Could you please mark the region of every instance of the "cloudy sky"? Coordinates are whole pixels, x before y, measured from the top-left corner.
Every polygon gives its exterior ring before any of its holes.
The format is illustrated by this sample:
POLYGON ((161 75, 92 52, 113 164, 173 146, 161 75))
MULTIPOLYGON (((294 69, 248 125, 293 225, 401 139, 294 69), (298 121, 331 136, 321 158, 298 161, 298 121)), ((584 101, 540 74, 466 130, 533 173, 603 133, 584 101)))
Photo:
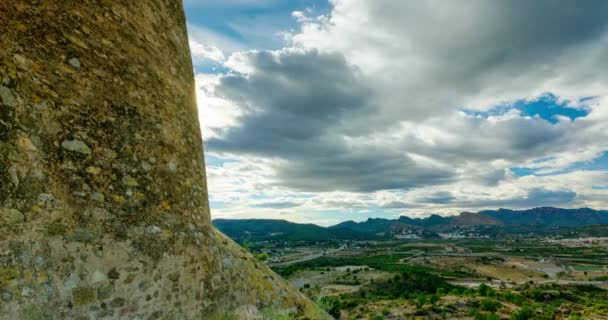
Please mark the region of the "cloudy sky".
POLYGON ((275 218, 328 225, 347 220, 363 220, 369 217, 427 216, 432 213, 446 215, 489 208, 525 208, 544 206, 608 208, 608 13, 608 1, 513 0, 509 1, 466 0, 445 1, 341 0, 184 0, 197 84, 197 98, 204 139, 213 218, 275 218))

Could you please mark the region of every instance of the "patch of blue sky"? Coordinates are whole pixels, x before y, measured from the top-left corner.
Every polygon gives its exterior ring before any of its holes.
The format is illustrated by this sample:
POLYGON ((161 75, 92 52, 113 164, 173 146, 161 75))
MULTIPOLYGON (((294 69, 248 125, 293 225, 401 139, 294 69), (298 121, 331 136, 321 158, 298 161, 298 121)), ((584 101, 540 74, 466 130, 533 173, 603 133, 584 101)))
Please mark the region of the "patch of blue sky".
POLYGON ((584 97, 579 99, 575 102, 567 101, 560 101, 557 96, 551 93, 546 93, 533 100, 528 100, 522 99, 514 102, 496 106, 486 111, 480 111, 464 109, 463 111, 470 115, 480 116, 486 118, 490 116, 498 116, 503 115, 514 109, 518 110, 522 116, 539 117, 553 124, 558 123, 558 116, 566 117, 572 120, 578 118, 587 116, 590 110, 587 104, 595 97, 584 97))
POLYGON ((220 1, 208 0, 185 0, 184 5, 187 20, 189 24, 202 27, 245 47, 261 49, 277 49, 283 46, 283 40, 277 36, 280 32, 296 29, 300 24, 290 15, 294 11, 304 11, 308 9, 312 10, 311 15, 315 16, 328 13, 331 7, 327 0, 224 0, 220 1))
POLYGON ((601 156, 589 161, 580 162, 576 163, 568 169, 573 171, 580 170, 588 170, 603 171, 608 170, 608 151, 602 154, 601 156))
POLYGON ((209 202, 209 205, 211 209, 223 209, 229 207, 230 204, 226 202, 222 201, 215 201, 211 199, 209 202))
POLYGON ((536 169, 523 167, 514 167, 509 169, 518 176, 526 176, 535 175, 535 173, 536 169))
POLYGON ((205 162, 206 166, 211 167, 222 167, 226 163, 234 162, 238 162, 238 160, 227 158, 220 157, 208 152, 204 154, 205 158, 205 162))
MULTIPOLYGON (((562 174, 577 171, 608 171, 608 150, 600 156, 590 161, 585 161, 577 162, 565 169, 559 170, 554 171, 546 173, 538 173, 538 171, 547 168, 539 168, 517 167, 513 167, 509 169, 518 176, 528 176, 532 175, 539 176, 546 176, 562 174)), ((540 162, 542 162, 550 160, 550 158, 543 158, 544 160, 540 162)), ((534 161, 536 162, 541 159, 534 161)))
POLYGON ((276 200, 277 196, 275 195, 270 195, 262 193, 257 193, 250 196, 248 197, 252 200, 276 200))

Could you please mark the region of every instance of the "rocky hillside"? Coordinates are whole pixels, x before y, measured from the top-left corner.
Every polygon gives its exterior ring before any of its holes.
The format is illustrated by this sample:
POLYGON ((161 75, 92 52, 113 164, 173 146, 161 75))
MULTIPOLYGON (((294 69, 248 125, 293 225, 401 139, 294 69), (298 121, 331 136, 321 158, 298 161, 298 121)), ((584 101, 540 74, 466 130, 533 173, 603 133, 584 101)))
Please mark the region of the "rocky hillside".
POLYGON ((576 227, 599 224, 608 224, 608 211, 604 210, 594 210, 589 208, 571 209, 566 209, 550 207, 540 207, 526 210, 511 210, 505 209, 482 211, 481 214, 492 217, 509 225, 541 225, 549 227, 553 226, 564 227, 576 227))
POLYGON ((471 225, 469 226, 482 225, 503 225, 504 222, 485 214, 468 212, 464 212, 459 215, 452 217, 449 223, 451 225, 456 225, 464 226, 471 225))

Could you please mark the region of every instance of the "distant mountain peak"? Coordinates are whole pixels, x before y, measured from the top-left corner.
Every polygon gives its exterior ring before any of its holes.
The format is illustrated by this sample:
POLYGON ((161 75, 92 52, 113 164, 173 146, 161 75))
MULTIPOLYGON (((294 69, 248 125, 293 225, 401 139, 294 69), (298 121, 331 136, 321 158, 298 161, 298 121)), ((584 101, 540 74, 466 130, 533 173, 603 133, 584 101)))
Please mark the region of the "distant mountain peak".
POLYGON ((396 219, 370 218, 362 222, 346 221, 327 228, 322 227, 312 224, 299 224, 283 220, 261 219, 217 219, 213 221, 214 225, 231 237, 240 240, 246 240, 250 237, 266 240, 277 240, 320 241, 336 239, 376 239, 381 236, 386 237, 401 235, 415 234, 427 237, 435 237, 440 233, 462 232, 473 233, 485 230, 485 232, 504 233, 554 230, 554 228, 575 228, 593 225, 608 224, 608 211, 587 208, 573 209, 566 209, 550 207, 539 207, 523 210, 513 210, 502 208, 495 210, 486 210, 475 213, 466 211, 454 216, 442 216, 433 214, 425 218, 412 218, 405 216, 401 216, 396 219))
POLYGON ((457 216, 453 216, 451 220, 451 225, 501 225, 505 223, 497 219, 487 215, 480 213, 466 212, 462 212, 457 216))

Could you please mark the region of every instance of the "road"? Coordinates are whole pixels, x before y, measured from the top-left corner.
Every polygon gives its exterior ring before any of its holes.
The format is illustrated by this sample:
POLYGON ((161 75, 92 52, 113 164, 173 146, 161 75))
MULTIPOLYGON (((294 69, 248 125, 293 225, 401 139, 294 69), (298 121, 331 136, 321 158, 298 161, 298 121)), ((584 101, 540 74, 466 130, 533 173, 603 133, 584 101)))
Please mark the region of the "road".
MULTIPOLYGON (((535 281, 536 284, 542 284, 553 283, 561 285, 591 285, 600 287, 608 285, 608 281, 589 281, 567 280, 562 280, 557 279, 553 280, 549 280, 535 281)), ((499 287, 501 285, 501 281, 492 281, 490 282, 482 280, 463 280, 461 281, 448 281, 450 284, 457 285, 469 288, 475 288, 483 283, 489 286, 495 287, 499 287)), ((512 287, 514 286, 513 282, 502 282, 508 287, 512 287)), ((514 284, 519 285, 527 283, 527 281, 519 281, 514 284)))
POLYGON ((307 261, 318 258, 322 256, 327 255, 346 249, 346 245, 343 245, 338 248, 334 249, 329 249, 329 250, 317 253, 311 254, 307 256, 298 259, 281 262, 275 263, 268 263, 269 266, 284 266, 294 264, 301 262, 307 261))

